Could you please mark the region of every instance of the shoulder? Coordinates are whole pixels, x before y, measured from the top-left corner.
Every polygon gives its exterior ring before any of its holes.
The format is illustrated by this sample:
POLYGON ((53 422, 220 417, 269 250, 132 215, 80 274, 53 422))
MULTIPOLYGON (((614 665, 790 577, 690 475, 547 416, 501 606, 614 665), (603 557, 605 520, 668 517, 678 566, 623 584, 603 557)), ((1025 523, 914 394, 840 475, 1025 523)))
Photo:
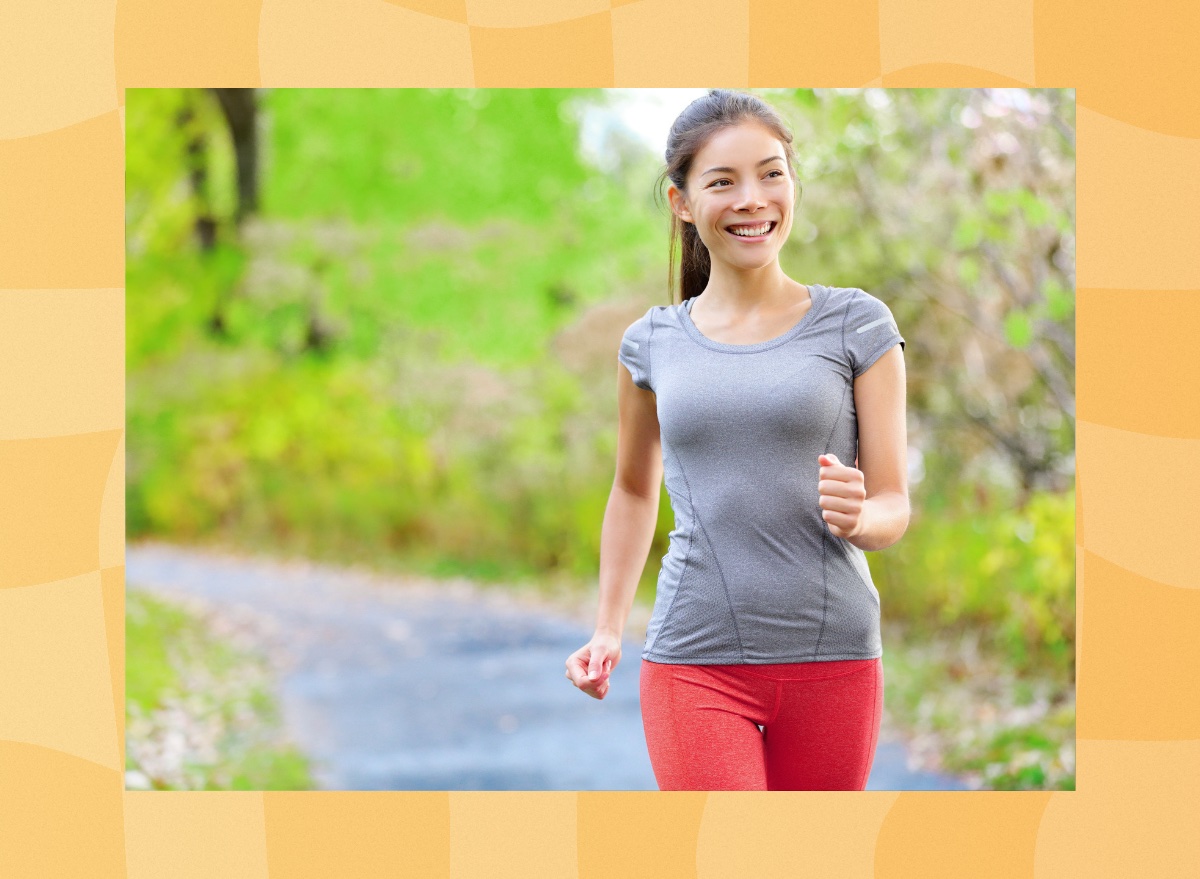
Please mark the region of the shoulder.
POLYGON ((890 308, 883 300, 860 288, 839 288, 838 300, 841 317, 841 338, 843 349, 849 361, 854 377, 859 376, 890 348, 898 343, 903 350, 905 342, 890 308))
POLYGON ((653 390, 652 378, 653 374, 651 352, 656 330, 660 331, 673 316, 677 307, 657 305, 649 308, 644 315, 629 325, 623 333, 617 357, 629 370, 636 385, 647 390, 653 390))
POLYGON ((888 305, 881 299, 861 288, 853 287, 829 287, 829 300, 830 308, 850 320, 863 317, 891 317, 891 311, 888 305))
POLYGON ((675 319, 678 306, 666 305, 653 305, 644 314, 626 328, 623 334, 623 339, 637 343, 648 341, 656 329, 660 330, 675 319))

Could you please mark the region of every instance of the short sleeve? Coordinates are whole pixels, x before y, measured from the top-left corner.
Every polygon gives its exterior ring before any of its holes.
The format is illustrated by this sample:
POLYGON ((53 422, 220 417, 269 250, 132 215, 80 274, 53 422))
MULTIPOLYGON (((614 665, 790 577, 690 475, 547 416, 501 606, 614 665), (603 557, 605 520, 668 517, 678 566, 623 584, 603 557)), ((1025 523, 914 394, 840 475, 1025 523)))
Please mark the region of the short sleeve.
POLYGON ((897 344, 904 348, 905 342, 899 331, 891 310, 884 302, 862 290, 856 290, 848 305, 848 309, 843 328, 843 343, 854 377, 860 376, 887 351, 897 344))
POLYGON ((645 390, 653 390, 651 384, 650 342, 654 327, 653 320, 653 307, 645 315, 629 326, 623 335, 618 352, 618 360, 630 371, 633 382, 636 386, 645 390))

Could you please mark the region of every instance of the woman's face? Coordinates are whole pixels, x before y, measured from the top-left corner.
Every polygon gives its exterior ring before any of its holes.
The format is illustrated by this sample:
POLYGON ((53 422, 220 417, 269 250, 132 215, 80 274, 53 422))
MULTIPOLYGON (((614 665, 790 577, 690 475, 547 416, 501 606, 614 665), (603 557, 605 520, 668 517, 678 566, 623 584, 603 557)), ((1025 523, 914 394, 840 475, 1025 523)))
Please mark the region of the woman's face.
POLYGON ((695 156, 688 173, 686 197, 673 186, 668 191, 672 209, 683 219, 694 224, 713 261, 721 260, 739 268, 757 268, 774 262, 791 229, 795 195, 794 184, 781 142, 759 123, 745 122, 716 132, 695 156))

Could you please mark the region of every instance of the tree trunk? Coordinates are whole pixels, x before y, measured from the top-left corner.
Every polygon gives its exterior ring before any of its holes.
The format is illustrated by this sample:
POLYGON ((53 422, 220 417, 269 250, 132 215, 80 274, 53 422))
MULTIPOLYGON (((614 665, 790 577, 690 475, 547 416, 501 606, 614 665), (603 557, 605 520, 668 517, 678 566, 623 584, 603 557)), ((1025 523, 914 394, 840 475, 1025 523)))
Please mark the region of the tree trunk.
POLYGON ((258 211, 258 168, 257 103, 256 90, 252 88, 213 88, 230 130, 236 156, 238 200, 235 220, 239 225, 245 217, 258 211))
POLYGON ((185 161, 195 206, 194 229, 197 241, 202 251, 212 251, 216 241, 217 226, 208 192, 208 147, 205 133, 195 124, 196 112, 190 94, 176 116, 176 123, 187 135, 185 161))

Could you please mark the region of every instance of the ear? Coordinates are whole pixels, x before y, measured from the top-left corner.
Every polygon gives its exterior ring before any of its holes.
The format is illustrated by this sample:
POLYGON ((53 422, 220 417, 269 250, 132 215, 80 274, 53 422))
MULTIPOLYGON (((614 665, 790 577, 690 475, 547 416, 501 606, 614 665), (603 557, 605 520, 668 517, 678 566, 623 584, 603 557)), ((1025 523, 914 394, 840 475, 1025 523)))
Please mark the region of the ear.
POLYGON ((683 221, 690 223, 694 222, 692 215, 687 205, 686 199, 682 192, 673 184, 668 187, 667 193, 672 212, 678 216, 683 221))

